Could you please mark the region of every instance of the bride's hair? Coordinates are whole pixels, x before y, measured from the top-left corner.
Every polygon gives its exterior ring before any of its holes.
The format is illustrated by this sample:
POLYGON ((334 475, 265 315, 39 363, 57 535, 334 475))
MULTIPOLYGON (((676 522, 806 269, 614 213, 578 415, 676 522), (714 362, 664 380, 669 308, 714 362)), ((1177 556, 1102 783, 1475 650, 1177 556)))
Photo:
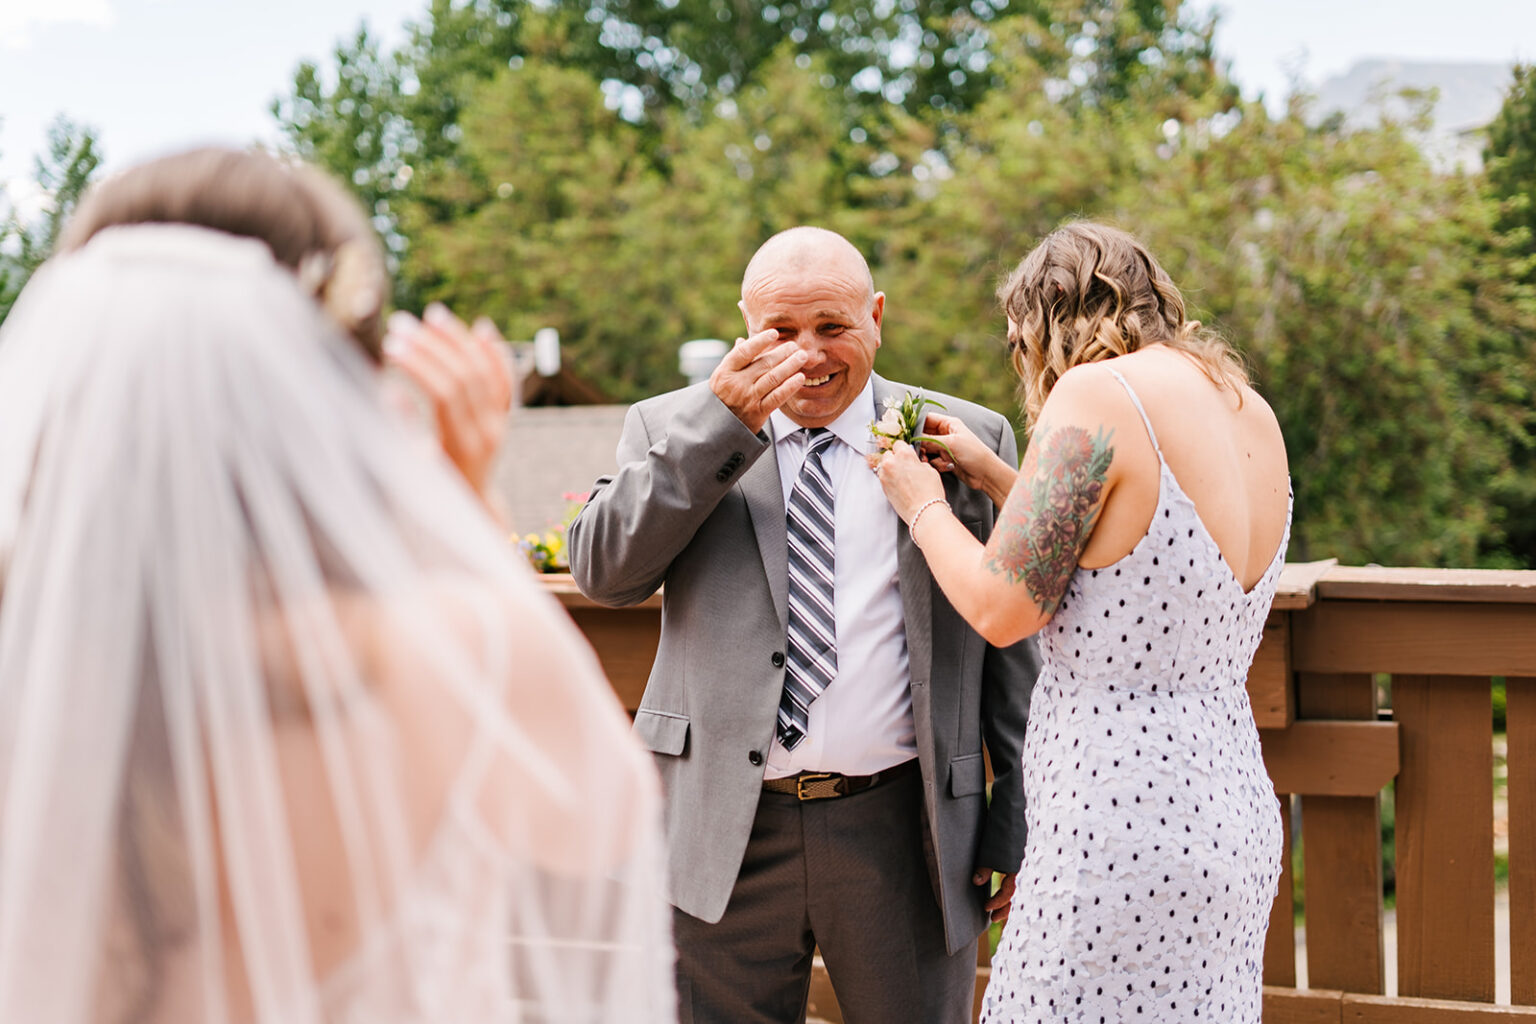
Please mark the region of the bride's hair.
POLYGON ((1187 318, 1184 300, 1168 274, 1142 244, 1126 232, 1102 224, 1082 221, 1069 223, 1055 230, 1027 255, 998 289, 998 298, 1009 320, 1009 347, 1030 424, 1035 423, 1055 382, 1072 366, 1113 358, 1159 343, 1189 354, 1214 383, 1241 393, 1249 378, 1240 357, 1218 334, 1187 318))
POLYGON ((106 227, 168 222, 204 227, 265 242, 277 261, 299 276, 301 284, 377 363, 380 359, 388 278, 382 248, 363 208, 339 183, 313 167, 260 152, 208 147, 180 152, 134 166, 99 183, 88 192, 60 237, 59 253, 75 252, 106 227))

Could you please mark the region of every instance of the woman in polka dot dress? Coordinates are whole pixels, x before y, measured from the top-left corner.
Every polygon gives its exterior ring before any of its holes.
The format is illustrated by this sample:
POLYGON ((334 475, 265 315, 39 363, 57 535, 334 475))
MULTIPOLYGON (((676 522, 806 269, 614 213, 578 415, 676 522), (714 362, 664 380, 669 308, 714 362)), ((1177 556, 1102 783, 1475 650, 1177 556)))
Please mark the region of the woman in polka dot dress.
POLYGON ((1024 464, 1015 472, 947 416, 929 416, 928 430, 946 444, 896 448, 876 466, 883 485, 949 600, 992 644, 1005 645, 1038 632, 1045 667, 1034 692, 1023 763, 1029 836, 993 969, 981 1020, 988 1022, 1259 1022, 1265 926, 1281 868, 1280 808, 1266 774, 1244 684, 1280 573, 1289 532, 1290 503, 1284 443, 1273 414, 1222 341, 1185 318, 1182 297, 1154 258, 1128 234, 1099 225, 1074 222, 1056 231, 1025 259, 1000 290, 1032 430, 1024 464), (948 512, 940 469, 986 489, 1003 510, 985 547, 948 512))

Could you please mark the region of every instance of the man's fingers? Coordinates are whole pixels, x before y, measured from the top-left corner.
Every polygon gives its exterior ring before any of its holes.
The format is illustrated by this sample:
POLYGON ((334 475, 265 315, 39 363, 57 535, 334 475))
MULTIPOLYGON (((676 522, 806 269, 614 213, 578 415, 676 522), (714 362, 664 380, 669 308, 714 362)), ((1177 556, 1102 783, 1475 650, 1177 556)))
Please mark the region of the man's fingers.
POLYGON ((767 394, 759 403, 765 411, 770 412, 779 408, 804 384, 805 376, 802 372, 797 371, 767 394))
POLYGON ((762 354, 770 349, 778 337, 778 331, 770 329, 755 333, 744 339, 738 338, 735 344, 722 361, 722 365, 729 370, 743 370, 757 360, 762 354))
POLYGON ((792 347, 778 362, 766 364, 763 374, 758 378, 754 386, 763 396, 772 394, 801 370, 808 358, 804 351, 792 347))

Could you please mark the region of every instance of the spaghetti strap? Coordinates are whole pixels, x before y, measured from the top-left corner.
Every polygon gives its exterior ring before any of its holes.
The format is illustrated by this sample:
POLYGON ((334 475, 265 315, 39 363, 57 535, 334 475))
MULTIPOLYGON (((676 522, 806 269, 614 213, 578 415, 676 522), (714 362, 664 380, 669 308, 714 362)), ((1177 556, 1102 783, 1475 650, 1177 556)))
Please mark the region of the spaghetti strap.
POLYGON ((1162 454, 1154 431, 1149 418, 1138 396, 1119 371, 1112 367, 1106 367, 1124 388, 1142 419, 1150 440, 1160 460, 1162 459, 1162 454))

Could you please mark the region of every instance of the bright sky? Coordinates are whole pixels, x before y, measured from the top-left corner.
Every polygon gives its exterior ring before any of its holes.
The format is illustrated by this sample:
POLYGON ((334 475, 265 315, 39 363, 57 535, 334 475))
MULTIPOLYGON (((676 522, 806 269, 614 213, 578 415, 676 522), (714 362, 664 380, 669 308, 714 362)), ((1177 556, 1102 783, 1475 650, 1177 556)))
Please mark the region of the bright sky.
MULTIPOLYGON (((221 141, 236 144, 276 137, 268 104, 283 92, 297 63, 308 56, 325 62, 336 41, 365 20, 390 43, 402 38, 402 24, 426 11, 427 0, 83 0, 0 0, 0 183, 7 183, 13 199, 20 199, 49 122, 60 112, 97 128, 109 169, 198 142, 221 141)), ((1217 37, 1219 50, 1232 61, 1233 75, 1250 96, 1262 89, 1272 100, 1286 92, 1291 71, 1314 83, 1367 57, 1484 61, 1536 60, 1536 2, 1528 0, 1197 0, 1201 7, 1217 6, 1225 12, 1217 37)))

